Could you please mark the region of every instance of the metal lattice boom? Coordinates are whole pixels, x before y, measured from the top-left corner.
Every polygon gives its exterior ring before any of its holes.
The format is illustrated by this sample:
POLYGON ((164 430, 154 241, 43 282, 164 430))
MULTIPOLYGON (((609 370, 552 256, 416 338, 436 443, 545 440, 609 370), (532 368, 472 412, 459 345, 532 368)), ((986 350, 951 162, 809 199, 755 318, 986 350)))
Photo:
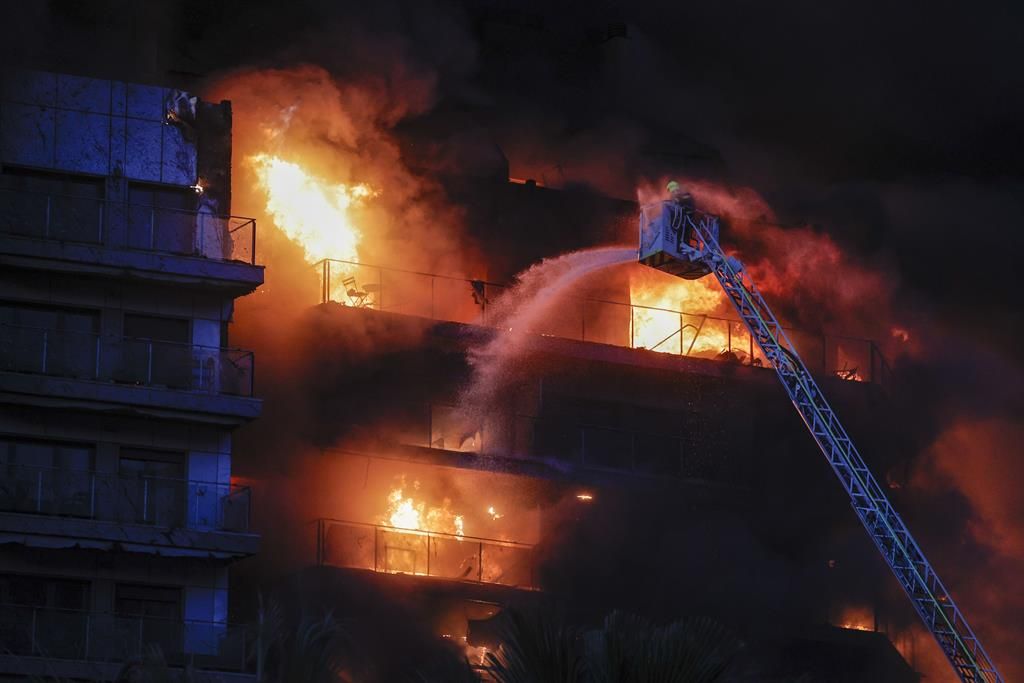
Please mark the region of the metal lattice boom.
POLYGON ((750 278, 746 277, 738 261, 726 257, 717 241, 717 218, 693 212, 684 218, 697 236, 702 260, 716 277, 768 361, 776 372, 789 397, 849 496, 854 510, 912 602, 918 614, 934 637, 962 681, 972 683, 1003 683, 1003 679, 916 542, 880 487, 764 299, 750 278))

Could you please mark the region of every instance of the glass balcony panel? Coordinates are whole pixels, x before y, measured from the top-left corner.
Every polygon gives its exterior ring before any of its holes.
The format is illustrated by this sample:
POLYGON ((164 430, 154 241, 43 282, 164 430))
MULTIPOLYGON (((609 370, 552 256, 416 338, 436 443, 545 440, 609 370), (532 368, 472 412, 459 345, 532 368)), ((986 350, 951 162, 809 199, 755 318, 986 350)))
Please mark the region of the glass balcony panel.
POLYGON ((338 523, 324 520, 324 527, 321 543, 321 562, 328 565, 372 570, 376 569, 375 551, 376 535, 375 527, 370 526, 338 523))
POLYGON ((459 537, 445 536, 431 536, 430 541, 430 561, 428 574, 432 576, 457 580, 467 580, 478 581, 480 576, 480 542, 459 537))
POLYGON ((39 656, 66 659, 82 659, 86 656, 87 633, 87 620, 81 612, 57 610, 44 610, 40 609, 35 611, 35 653, 39 656))
POLYGON ((586 300, 582 303, 583 317, 581 335, 583 341, 627 347, 632 347, 632 307, 626 304, 586 300))
POLYGON ((440 277, 433 277, 429 286, 433 288, 428 292, 431 296, 431 317, 436 319, 469 324, 482 322, 486 306, 492 303, 491 299, 496 293, 486 291, 486 285, 481 281, 456 279, 440 277))
POLYGON ((481 580, 486 583, 490 583, 527 588, 533 587, 532 568, 532 548, 526 546, 498 543, 484 542, 482 546, 482 571, 481 580))
POLYGON ((398 573, 426 575, 428 560, 427 535, 420 532, 409 531, 386 528, 377 528, 377 560, 376 564, 377 570, 389 573, 398 573))

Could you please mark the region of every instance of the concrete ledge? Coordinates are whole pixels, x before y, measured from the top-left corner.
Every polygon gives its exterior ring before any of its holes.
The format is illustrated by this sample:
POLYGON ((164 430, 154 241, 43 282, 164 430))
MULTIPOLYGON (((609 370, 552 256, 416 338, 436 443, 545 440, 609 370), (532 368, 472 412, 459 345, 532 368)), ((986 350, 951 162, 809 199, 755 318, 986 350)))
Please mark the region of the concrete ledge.
POLYGON ((212 557, 224 559, 239 558, 255 554, 259 550, 260 538, 257 534, 183 528, 172 528, 23 513, 0 512, 0 544, 16 544, 34 547, 56 548, 87 547, 102 550, 120 549, 129 551, 180 557, 212 557))
POLYGON ((129 278, 228 289, 237 297, 251 292, 264 282, 264 267, 236 261, 220 261, 211 259, 137 250, 118 249, 97 245, 0 235, 0 264, 11 267, 85 274, 117 278, 129 278))
MULTIPOLYGON (((96 662, 0 654, 0 674, 21 677, 26 680, 54 681, 75 680, 115 681, 124 667, 124 663, 116 662, 96 662)), ((252 683, 256 680, 254 674, 199 670, 200 680, 222 683, 252 683)), ((169 667, 173 671, 182 671, 178 668, 169 667)))
POLYGON ((257 418, 261 411, 262 400, 255 398, 119 384, 113 382, 57 377, 14 372, 0 372, 0 402, 81 409, 86 411, 117 412, 159 416, 164 418, 232 425, 236 426, 257 418))

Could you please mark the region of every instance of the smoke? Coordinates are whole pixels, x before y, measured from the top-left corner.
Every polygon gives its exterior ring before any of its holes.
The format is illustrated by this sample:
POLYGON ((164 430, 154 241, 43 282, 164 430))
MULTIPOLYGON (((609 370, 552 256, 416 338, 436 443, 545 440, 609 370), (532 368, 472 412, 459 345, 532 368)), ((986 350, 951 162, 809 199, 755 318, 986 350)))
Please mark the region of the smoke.
POLYGON ((492 411, 496 398, 510 383, 509 373, 514 371, 516 362, 524 352, 525 342, 535 333, 542 320, 551 315, 568 291, 587 275, 608 267, 633 261, 636 256, 636 249, 631 247, 602 247, 567 254, 543 260, 519 275, 513 287, 502 294, 495 303, 492 324, 499 330, 488 343, 470 348, 469 361, 473 371, 469 385, 459 402, 479 418, 486 418, 492 411))
MULTIPOLYGON (((899 289, 899 278, 885 265, 866 262, 851 251, 842 249, 830 235, 809 226, 782 226, 768 201, 752 188, 728 186, 722 183, 680 176, 679 181, 693 194, 700 209, 722 217, 720 240, 725 251, 740 258, 747 271, 787 324, 810 332, 849 335, 878 340, 889 350, 892 327, 908 326, 889 304, 899 289)), ((662 199, 666 179, 655 185, 642 183, 637 190, 638 201, 643 204, 662 199)))
MULTIPOLYGON (((263 192, 258 190, 251 159, 261 154, 271 154, 298 165, 317 178, 348 187, 368 186, 373 194, 354 215, 364 239, 359 255, 361 262, 397 264, 406 269, 458 274, 471 271, 479 257, 465 237, 460 211, 446 200, 439 185, 407 168, 392 128, 405 117, 419 114, 431 103, 429 75, 398 74, 399 81, 340 82, 321 66, 304 65, 282 69, 244 70, 224 77, 209 88, 213 96, 232 100, 235 114, 234 137, 236 204, 260 210, 267 204, 263 192)), ((264 250, 264 259, 277 271, 270 259, 279 254, 264 250)), ((325 233, 343 226, 322 225, 325 233)), ((265 232, 275 221, 264 220, 265 232)))
POLYGON ((1016 645, 1024 634, 1020 619, 1024 609, 1024 595, 1019 580, 1024 573, 1024 501, 1020 496, 1018 483, 1024 475, 1024 465, 1019 457, 1024 430, 1015 417, 966 417, 955 418, 926 451, 915 472, 913 482, 934 507, 966 508, 963 523, 947 514, 943 520, 957 547, 950 548, 938 558, 948 586, 952 578, 959 591, 952 589, 959 602, 1007 680, 1015 680, 1024 675, 1024 661, 1014 657, 1016 645), (972 558, 969 567, 963 567, 962 555, 972 558))

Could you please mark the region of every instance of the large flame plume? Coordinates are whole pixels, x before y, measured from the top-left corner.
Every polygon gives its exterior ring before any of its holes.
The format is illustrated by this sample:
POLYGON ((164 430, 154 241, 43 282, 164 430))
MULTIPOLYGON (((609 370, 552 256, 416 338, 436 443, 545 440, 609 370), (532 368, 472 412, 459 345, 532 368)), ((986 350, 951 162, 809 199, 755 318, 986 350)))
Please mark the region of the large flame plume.
POLYGON ((708 278, 689 281, 665 276, 654 278, 637 274, 630 279, 630 303, 634 306, 630 322, 632 327, 630 339, 632 348, 643 348, 666 353, 692 355, 719 354, 729 347, 728 330, 700 324, 707 321, 695 320, 695 316, 712 315, 719 311, 725 302, 724 292, 708 278))
POLYGON ((300 165, 266 153, 253 156, 249 160, 255 170, 259 188, 266 195, 266 209, 277 227, 302 248, 306 259, 311 264, 326 259, 358 261, 363 234, 351 214, 352 208, 378 193, 365 184, 348 185, 330 182, 310 174, 300 165))
MULTIPOLYGON (((444 498, 441 506, 429 506, 422 500, 416 500, 414 496, 405 494, 408 489, 403 478, 400 485, 390 491, 387 496, 387 511, 383 517, 384 523, 389 526, 410 531, 424 531, 447 534, 461 537, 465 536, 465 527, 464 516, 451 510, 452 502, 450 498, 444 498)), ((412 487, 414 493, 420 488, 417 480, 412 487)))

